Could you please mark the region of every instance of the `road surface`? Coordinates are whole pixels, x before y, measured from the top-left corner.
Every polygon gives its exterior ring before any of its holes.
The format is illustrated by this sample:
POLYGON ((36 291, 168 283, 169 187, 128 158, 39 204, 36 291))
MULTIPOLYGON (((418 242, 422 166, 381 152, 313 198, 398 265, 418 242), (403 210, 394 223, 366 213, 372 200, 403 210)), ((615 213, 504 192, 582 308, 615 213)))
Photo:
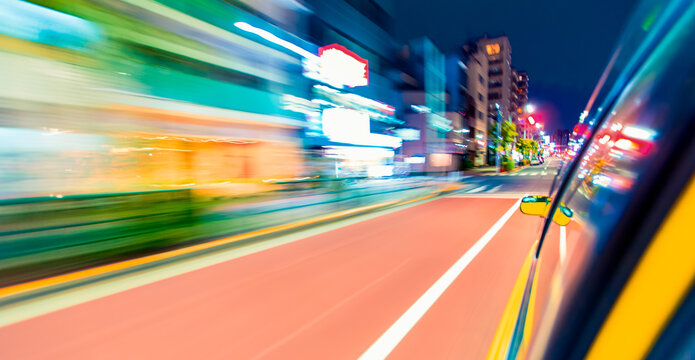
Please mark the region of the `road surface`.
POLYGON ((282 244, 236 255, 239 249, 228 250, 229 258, 222 261, 217 257, 189 271, 161 276, 138 286, 114 292, 80 297, 79 292, 44 312, 31 303, 0 311, 0 320, 10 311, 28 310, 32 317, 6 323, 0 330, 0 357, 6 359, 137 359, 168 358, 284 359, 395 359, 480 359, 486 355, 523 263, 537 236, 540 218, 524 215, 517 211, 521 190, 533 190, 544 182, 546 192, 552 177, 541 174, 543 167, 531 167, 513 175, 468 178, 463 192, 343 223, 334 224, 282 244), (530 183, 520 183, 522 177, 530 183))
POLYGON ((551 185, 560 164, 558 160, 551 159, 542 164, 529 166, 516 171, 498 174, 489 174, 482 176, 467 176, 465 179, 467 187, 465 192, 469 194, 480 193, 532 193, 536 194, 547 193, 551 185))

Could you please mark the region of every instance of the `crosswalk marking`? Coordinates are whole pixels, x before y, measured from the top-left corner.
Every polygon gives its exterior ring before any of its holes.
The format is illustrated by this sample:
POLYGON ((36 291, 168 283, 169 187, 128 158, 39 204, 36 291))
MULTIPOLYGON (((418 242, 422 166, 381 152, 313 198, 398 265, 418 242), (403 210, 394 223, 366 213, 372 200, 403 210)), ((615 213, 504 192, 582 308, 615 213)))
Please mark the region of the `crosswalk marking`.
POLYGON ((489 190, 488 192, 497 192, 502 186, 503 185, 499 185, 489 190))
POLYGON ((476 188, 472 189, 466 192, 469 193, 477 193, 483 191, 487 188, 487 185, 483 185, 476 188))
MULTIPOLYGON (((493 173, 482 174, 482 175, 495 176, 543 176, 554 175, 553 170, 549 170, 545 168, 538 168, 536 169, 520 169, 516 171, 511 172, 493 173), (532 170, 538 170, 536 171, 530 171, 532 170)), ((462 176, 462 180, 473 176, 462 176)))

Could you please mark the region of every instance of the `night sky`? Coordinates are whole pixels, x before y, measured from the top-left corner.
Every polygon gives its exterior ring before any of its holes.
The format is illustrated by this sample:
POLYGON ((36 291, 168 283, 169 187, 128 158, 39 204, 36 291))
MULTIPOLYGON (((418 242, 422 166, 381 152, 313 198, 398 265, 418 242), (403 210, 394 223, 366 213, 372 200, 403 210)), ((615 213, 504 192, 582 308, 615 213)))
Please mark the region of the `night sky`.
POLYGON ((618 38, 637 0, 539 0, 535 1, 513 0, 426 0, 400 0, 394 10, 396 31, 401 40, 427 35, 445 52, 455 51, 462 43, 487 33, 489 37, 504 35, 509 37, 512 48, 512 66, 529 73, 529 101, 537 105, 546 116, 546 129, 570 128, 575 124, 612 53, 618 38))

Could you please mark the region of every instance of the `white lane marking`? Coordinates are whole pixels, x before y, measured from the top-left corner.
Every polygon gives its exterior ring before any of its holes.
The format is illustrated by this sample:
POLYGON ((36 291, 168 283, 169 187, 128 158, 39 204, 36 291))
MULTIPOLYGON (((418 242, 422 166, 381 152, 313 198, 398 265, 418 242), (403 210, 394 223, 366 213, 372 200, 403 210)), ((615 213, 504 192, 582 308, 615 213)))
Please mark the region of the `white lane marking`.
POLYGON ((561 225, 560 230, 560 239, 559 250, 560 260, 561 264, 564 264, 566 257, 566 227, 561 225))
POLYGON ((547 172, 546 171, 542 171, 541 174, 543 176, 547 175, 547 172))
POLYGON ((537 176, 538 174, 538 172, 532 172, 534 173, 530 173, 529 175, 533 176, 537 176))
POLYGON ((490 241, 516 211, 522 199, 518 199, 512 206, 472 247, 443 274, 410 308, 360 356, 359 360, 376 360, 385 359, 444 292, 481 251, 490 241))
POLYGON ((489 190, 488 192, 497 192, 502 186, 503 185, 499 185, 489 190))
POLYGON ((519 173, 520 176, 525 176, 530 174, 528 173, 524 173, 526 172, 522 173, 519 173))
POLYGON ((483 185, 476 188, 472 189, 466 192, 469 193, 477 193, 482 191, 486 189, 487 187, 487 185, 483 185))

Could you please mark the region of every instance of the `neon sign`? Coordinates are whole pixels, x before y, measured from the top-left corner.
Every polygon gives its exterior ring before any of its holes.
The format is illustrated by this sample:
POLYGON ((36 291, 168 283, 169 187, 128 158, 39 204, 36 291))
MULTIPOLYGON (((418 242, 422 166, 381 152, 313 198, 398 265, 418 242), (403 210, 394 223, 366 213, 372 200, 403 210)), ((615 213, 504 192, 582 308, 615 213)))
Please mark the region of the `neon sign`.
POLYGON ((341 45, 337 44, 332 44, 319 48, 319 55, 317 60, 309 59, 305 60, 305 76, 328 84, 335 87, 340 88, 346 86, 351 87, 364 86, 368 85, 368 61, 341 45))

